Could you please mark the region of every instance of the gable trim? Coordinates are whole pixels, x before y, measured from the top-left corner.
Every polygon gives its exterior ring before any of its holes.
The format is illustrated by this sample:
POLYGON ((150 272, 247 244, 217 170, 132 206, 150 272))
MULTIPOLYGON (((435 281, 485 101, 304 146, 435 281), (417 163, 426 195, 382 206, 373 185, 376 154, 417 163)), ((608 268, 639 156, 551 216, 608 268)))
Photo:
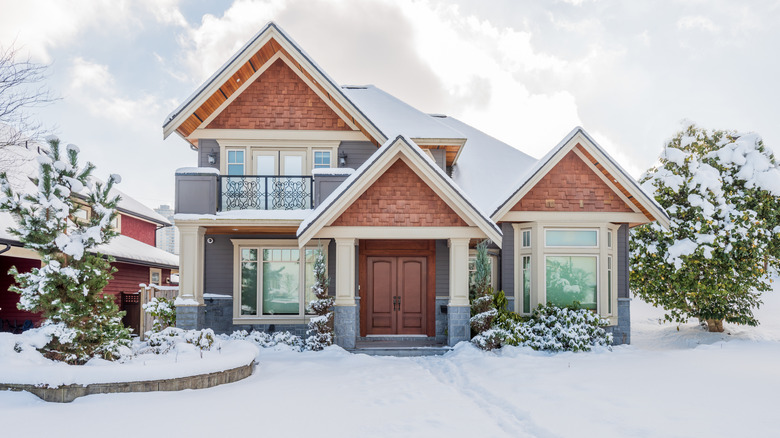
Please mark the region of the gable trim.
MULTIPOLYGON (((317 86, 336 105, 343 107, 345 112, 358 128, 362 132, 377 146, 383 144, 387 139, 385 135, 342 91, 338 85, 313 62, 297 44, 280 28, 274 22, 269 22, 218 70, 208 79, 176 109, 167 118, 163 125, 163 133, 165 139, 174 131, 190 142, 189 136, 183 136, 179 129, 192 116, 198 117, 194 112, 202 107, 205 102, 209 99, 234 75, 247 65, 249 60, 254 57, 268 42, 275 52, 282 51, 291 58, 291 62, 310 75, 317 86)), ((193 125, 191 132, 198 127, 193 125)))
POLYGON ((299 244, 303 245, 314 237, 325 227, 330 225, 384 173, 396 160, 401 159, 414 170, 427 185, 470 226, 477 226, 494 244, 501 245, 501 233, 498 227, 458 190, 454 184, 424 152, 412 142, 401 135, 392 140, 388 140, 372 158, 363 165, 334 192, 316 209, 311 220, 301 226, 298 232, 299 244))
POLYGON ((493 212, 491 219, 496 222, 504 221, 506 214, 569 152, 579 144, 584 151, 583 155, 591 154, 604 169, 596 174, 606 172, 613 177, 618 184, 623 187, 630 196, 626 196, 630 201, 629 206, 633 205, 641 210, 643 208, 647 210, 646 218, 651 221, 657 221, 664 227, 669 227, 669 217, 660 205, 652 199, 641 189, 636 181, 631 177, 605 152, 598 145, 581 127, 577 127, 568 135, 544 158, 531 170, 529 175, 522 180, 519 185, 493 212))
POLYGON ((296 75, 300 79, 342 120, 354 131, 358 131, 360 129, 337 107, 304 75, 299 70, 282 51, 278 51, 268 61, 255 71, 251 77, 247 80, 221 104, 217 109, 212 112, 210 116, 203 120, 196 130, 204 130, 215 119, 248 88, 253 84, 278 60, 284 62, 296 75))

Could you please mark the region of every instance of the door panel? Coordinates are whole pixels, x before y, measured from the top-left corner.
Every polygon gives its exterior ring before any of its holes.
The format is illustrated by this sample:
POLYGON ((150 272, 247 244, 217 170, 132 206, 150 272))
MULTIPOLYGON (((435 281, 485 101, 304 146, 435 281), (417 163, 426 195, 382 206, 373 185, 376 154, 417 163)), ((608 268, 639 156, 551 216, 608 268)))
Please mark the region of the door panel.
POLYGON ((368 257, 368 278, 369 292, 367 297, 368 315, 368 334, 394 334, 396 330, 396 317, 394 309, 394 302, 396 286, 396 259, 392 257, 368 257))
POLYGON ((381 335, 404 334, 426 334, 427 264, 427 257, 367 257, 367 282, 368 290, 366 295, 367 317, 367 334, 381 335))
POLYGON ((281 165, 279 174, 285 176, 299 176, 304 175, 306 153, 301 151, 280 151, 280 159, 281 165))
POLYGON ((426 318, 426 271, 426 257, 398 257, 398 289, 397 294, 400 298, 400 308, 397 316, 398 334, 424 334, 426 318))

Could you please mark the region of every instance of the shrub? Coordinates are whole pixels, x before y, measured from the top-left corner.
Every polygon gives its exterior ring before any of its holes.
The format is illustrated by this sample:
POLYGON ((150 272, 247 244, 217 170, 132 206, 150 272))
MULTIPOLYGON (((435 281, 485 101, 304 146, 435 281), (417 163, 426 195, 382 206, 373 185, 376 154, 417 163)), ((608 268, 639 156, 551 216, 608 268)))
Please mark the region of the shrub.
POLYGON ((270 333, 271 334, 260 331, 253 331, 250 333, 244 330, 232 332, 226 339, 235 340, 245 340, 253 343, 263 348, 270 348, 279 345, 286 345, 298 351, 303 350, 305 343, 301 337, 294 335, 287 331, 270 333))
POLYGON ((473 343, 482 349, 491 350, 506 345, 531 347, 535 350, 552 351, 590 351, 593 346, 609 346, 613 343, 612 334, 607 332, 604 328, 609 322, 590 311, 576 306, 561 308, 550 305, 540 305, 534 311, 531 317, 526 320, 511 312, 497 320, 495 325, 472 339, 473 343))
POLYGON ((176 345, 183 342, 194 345, 202 352, 210 350, 214 344, 216 337, 212 329, 192 330, 185 330, 173 327, 168 327, 158 332, 150 333, 145 343, 137 352, 140 354, 148 353, 161 354, 165 354, 172 350, 176 345))
POLYGON ((174 327, 176 322, 176 310, 173 302, 164 297, 154 297, 147 303, 143 304, 144 311, 150 314, 154 319, 152 330, 154 332, 158 332, 168 327, 174 327))

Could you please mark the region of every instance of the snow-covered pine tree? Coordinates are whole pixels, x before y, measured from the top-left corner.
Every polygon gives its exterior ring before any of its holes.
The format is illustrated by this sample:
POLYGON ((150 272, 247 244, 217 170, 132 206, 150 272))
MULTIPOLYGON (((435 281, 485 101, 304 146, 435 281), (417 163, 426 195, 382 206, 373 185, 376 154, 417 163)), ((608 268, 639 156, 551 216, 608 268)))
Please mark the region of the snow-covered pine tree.
POLYGON ((641 180, 645 188, 667 211, 671 218, 671 227, 666 231, 656 223, 633 228, 631 239, 631 268, 630 277, 633 291, 644 300, 667 310, 666 321, 682 323, 693 317, 707 323, 709 331, 723 331, 723 321, 739 324, 758 325, 752 310, 761 304, 760 292, 769 291, 771 279, 768 270, 777 269, 780 264, 780 169, 774 157, 757 135, 723 131, 708 131, 691 125, 668 142, 657 167, 651 168, 641 180))
POLYGON ((11 212, 18 224, 18 228, 9 228, 9 232, 19 237, 24 246, 37 252, 42 260, 42 267, 33 269, 28 273, 19 273, 14 266, 10 271, 18 284, 10 288, 21 295, 18 307, 22 310, 42 313, 45 328, 53 337, 41 350, 46 357, 80 365, 95 356, 110 359, 118 357, 120 346, 129 346, 129 331, 120 323, 124 312, 120 312, 112 296, 103 296, 102 291, 116 270, 111 265, 113 258, 90 252, 95 246, 106 243, 117 234, 111 227, 119 197, 108 194, 114 184, 120 181, 119 175, 112 175, 105 184, 94 182, 91 177, 95 167, 91 162, 82 168, 78 162, 79 149, 73 144, 63 148, 56 137, 48 137, 49 149, 38 156, 39 176, 30 180, 38 187, 31 193, 17 193, 5 173, 0 174, 0 209, 11 212), (86 220, 76 212, 87 207, 91 213, 86 220))
MULTIPOLYGON (((488 241, 484 240, 477 245, 474 273, 471 281, 474 294, 471 304, 471 315, 470 324, 474 334, 480 334, 491 328, 493 321, 498 314, 494 304, 493 290, 490 284, 490 279, 491 269, 489 257, 487 251, 488 241)), ((492 349, 493 347, 488 346, 486 349, 492 349)))
POLYGON ((334 304, 334 299, 328 295, 329 280, 327 276, 325 257, 321 247, 317 251, 315 256, 314 273, 314 283, 312 290, 316 298, 308 304, 308 311, 315 315, 310 320, 308 326, 306 344, 306 348, 310 350, 317 351, 321 350, 333 344, 333 332, 331 327, 331 323, 333 319, 333 313, 331 310, 334 304))

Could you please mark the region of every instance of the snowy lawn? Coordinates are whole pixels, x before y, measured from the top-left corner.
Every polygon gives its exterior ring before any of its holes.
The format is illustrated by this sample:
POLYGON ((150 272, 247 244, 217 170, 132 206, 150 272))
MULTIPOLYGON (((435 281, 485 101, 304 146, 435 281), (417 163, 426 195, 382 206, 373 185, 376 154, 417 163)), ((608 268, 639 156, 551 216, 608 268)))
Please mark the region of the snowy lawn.
POLYGON ((660 311, 635 299, 632 304, 633 345, 587 353, 546 354, 510 347, 499 354, 484 353, 464 343, 443 358, 378 358, 349 354, 335 347, 324 352, 260 351, 256 373, 244 381, 203 390, 159 393, 92 395, 64 405, 45 403, 29 393, 0 393, 0 417, 13 420, 2 423, 4 436, 19 436, 29 431, 30 424, 53 423, 63 436, 91 436, 109 431, 112 436, 135 436, 146 431, 169 436, 227 436, 238 432, 258 436, 364 436, 575 437, 776 437, 780 431, 777 396, 780 391, 780 287, 764 297, 766 305, 757 313, 763 324, 757 328, 727 327, 728 334, 708 334, 692 324, 683 327, 656 324, 660 311))

